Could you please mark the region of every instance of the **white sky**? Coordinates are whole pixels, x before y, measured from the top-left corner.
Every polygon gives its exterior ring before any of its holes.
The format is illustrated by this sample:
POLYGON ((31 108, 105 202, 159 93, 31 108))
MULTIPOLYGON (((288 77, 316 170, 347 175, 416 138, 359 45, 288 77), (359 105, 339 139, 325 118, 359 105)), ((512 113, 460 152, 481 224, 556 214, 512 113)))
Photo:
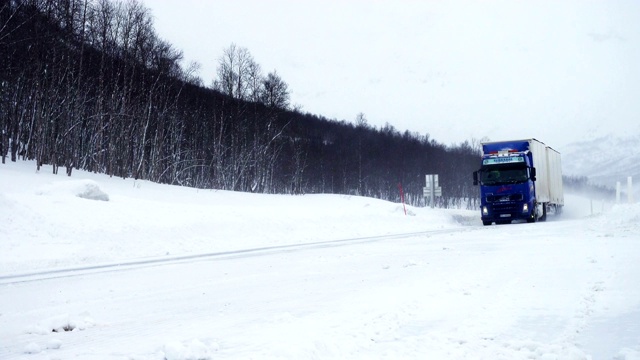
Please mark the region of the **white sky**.
POLYGON ((187 62, 196 61, 202 65, 200 75, 208 86, 214 77, 218 59, 231 43, 247 48, 265 72, 276 70, 289 85, 293 104, 300 105, 304 111, 334 119, 352 121, 362 111, 371 125, 379 127, 388 122, 398 129, 429 133, 433 139, 446 144, 487 136, 493 140, 535 137, 559 149, 586 136, 592 138, 602 134, 628 135, 640 133, 640 1, 603 1, 446 1, 285 0, 269 1, 247 0, 144 0, 145 5, 152 9, 158 34, 183 51, 187 62))

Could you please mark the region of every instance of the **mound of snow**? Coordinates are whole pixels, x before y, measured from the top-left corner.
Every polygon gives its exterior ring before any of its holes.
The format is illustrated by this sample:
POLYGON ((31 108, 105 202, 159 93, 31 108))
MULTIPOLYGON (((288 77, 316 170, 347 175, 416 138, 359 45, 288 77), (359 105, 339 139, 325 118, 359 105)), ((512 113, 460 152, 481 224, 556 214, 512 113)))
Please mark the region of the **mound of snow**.
POLYGON ((50 339, 47 343, 47 348, 50 349, 60 349, 62 346, 62 342, 60 339, 54 338, 55 339, 50 339))
POLYGON ((24 349, 24 353, 29 354, 36 354, 41 352, 42 350, 40 346, 34 342, 30 342, 32 343, 27 344, 24 349))
POLYGON ((22 351, 26 354, 37 354, 42 352, 48 349, 52 350, 56 350, 62 348, 62 344, 61 340, 57 339, 50 339, 44 347, 39 345, 35 342, 31 342, 26 345, 22 351))
POLYGON ((76 316, 71 316, 67 314, 62 315, 54 316, 43 320, 34 326, 27 329, 27 333, 45 335, 54 332, 60 333, 70 331, 78 331, 94 326, 94 320, 87 314, 83 314, 76 316))
POLYGON ((612 207, 612 209, 600 220, 610 227, 623 232, 632 232, 635 234, 640 228, 640 204, 617 204, 612 207))
POLYGON ((91 183, 87 183, 82 191, 76 194, 78 197, 92 200, 109 201, 109 197, 106 193, 101 190, 97 184, 91 183))
POLYGON ((72 180, 59 182, 42 187, 36 191, 36 195, 50 195, 54 196, 67 195, 73 195, 85 199, 105 201, 109 201, 109 197, 108 194, 101 190, 97 182, 86 179, 84 180, 72 180))

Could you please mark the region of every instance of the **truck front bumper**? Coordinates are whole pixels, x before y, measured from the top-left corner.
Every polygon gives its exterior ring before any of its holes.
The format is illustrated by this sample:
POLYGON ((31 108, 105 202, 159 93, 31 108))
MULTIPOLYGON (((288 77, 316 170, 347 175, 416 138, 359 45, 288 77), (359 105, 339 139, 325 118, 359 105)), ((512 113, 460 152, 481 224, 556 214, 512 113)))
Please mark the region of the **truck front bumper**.
POLYGON ((483 204, 481 208, 481 218, 484 223, 490 223, 494 222, 499 223, 507 223, 516 220, 528 220, 533 219, 535 212, 533 206, 527 203, 519 202, 497 202, 491 203, 483 204))

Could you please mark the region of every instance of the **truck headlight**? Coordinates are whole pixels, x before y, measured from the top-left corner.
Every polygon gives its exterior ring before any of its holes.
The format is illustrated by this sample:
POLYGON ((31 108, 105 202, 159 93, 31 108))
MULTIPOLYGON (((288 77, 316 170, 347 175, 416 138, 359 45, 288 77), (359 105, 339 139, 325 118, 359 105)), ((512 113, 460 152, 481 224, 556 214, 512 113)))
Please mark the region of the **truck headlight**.
POLYGON ((483 206, 482 209, 482 214, 484 215, 488 215, 488 208, 485 206, 483 206))
POLYGON ((528 205, 526 202, 523 206, 522 212, 524 213, 528 213, 529 211, 528 205))

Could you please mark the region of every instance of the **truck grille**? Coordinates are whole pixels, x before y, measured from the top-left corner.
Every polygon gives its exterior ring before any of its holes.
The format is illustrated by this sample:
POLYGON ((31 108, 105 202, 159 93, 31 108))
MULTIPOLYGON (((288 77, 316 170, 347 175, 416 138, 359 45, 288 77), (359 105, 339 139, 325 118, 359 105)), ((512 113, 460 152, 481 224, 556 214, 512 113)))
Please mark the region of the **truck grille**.
POLYGON ((487 195, 486 198, 487 202, 495 202, 522 201, 523 199, 523 195, 519 193, 518 194, 500 195, 487 195))
POLYGON ((521 209, 518 203, 508 202, 497 202, 490 205, 493 211, 493 213, 498 214, 505 214, 509 213, 514 214, 520 212, 521 209))

